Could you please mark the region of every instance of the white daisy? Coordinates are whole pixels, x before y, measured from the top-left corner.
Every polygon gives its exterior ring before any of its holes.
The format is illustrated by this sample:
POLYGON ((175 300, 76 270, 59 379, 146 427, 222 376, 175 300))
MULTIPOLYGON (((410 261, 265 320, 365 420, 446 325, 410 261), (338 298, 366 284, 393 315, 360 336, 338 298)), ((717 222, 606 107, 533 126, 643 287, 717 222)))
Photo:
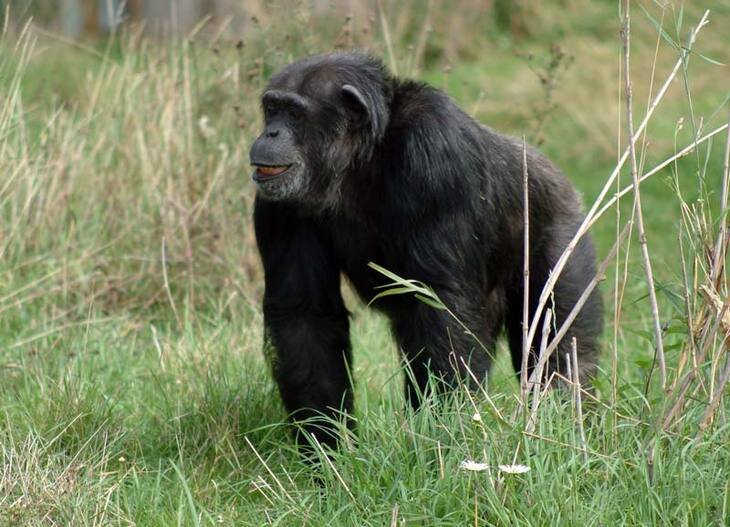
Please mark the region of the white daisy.
POLYGON ((475 461, 471 460, 465 460, 460 463, 460 468, 464 470, 473 471, 477 472, 484 471, 488 469, 488 464, 475 461))
POLYGON ((510 465, 499 465, 498 467, 500 471, 509 474, 521 474, 531 471, 530 467, 524 465, 516 464, 510 465))

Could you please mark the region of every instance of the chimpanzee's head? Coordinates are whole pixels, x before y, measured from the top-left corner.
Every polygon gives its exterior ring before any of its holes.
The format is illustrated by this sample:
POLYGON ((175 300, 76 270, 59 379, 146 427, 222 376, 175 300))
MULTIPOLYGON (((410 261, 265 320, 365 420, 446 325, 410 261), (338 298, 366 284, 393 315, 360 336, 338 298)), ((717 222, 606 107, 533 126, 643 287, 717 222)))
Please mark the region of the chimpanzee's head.
POLYGON ((391 86, 391 81, 381 62, 366 55, 357 53, 339 53, 312 57, 298 61, 286 67, 272 78, 262 97, 265 129, 250 148, 250 163, 255 169, 252 177, 257 186, 258 194, 265 199, 296 201, 324 207, 336 205, 343 178, 360 164, 368 162, 377 146, 381 142, 388 123, 391 86))

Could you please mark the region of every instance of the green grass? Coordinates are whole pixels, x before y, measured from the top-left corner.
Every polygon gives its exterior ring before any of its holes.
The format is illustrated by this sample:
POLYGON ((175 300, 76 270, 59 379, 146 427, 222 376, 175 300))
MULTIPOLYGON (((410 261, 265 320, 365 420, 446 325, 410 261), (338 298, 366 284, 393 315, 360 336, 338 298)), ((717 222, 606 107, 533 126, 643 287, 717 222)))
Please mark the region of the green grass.
MULTIPOLYGON (((334 15, 317 18, 298 7, 292 25, 266 22, 247 33, 244 49, 236 50, 235 41, 153 42, 128 34, 112 45, 70 46, 45 37, 24 49, 30 38, 11 31, 0 42, 0 525, 649 525, 730 525, 728 397, 726 392, 708 429, 697 433, 710 397, 716 393, 728 354, 719 339, 711 339, 686 405, 672 427, 658 424, 670 401, 654 379, 646 383, 652 364, 651 318, 636 236, 620 253, 629 262, 620 325, 613 327, 613 293, 617 272, 613 263, 603 287, 608 323, 595 403, 584 402, 586 446, 582 449, 572 398, 551 393, 542 401, 532 433, 516 418, 518 388, 506 353, 500 353, 485 395, 460 391, 414 415, 404 407, 398 356, 385 319, 367 311, 348 289, 357 389, 357 435, 315 470, 298 457, 285 424, 285 414, 262 357, 261 276, 249 215, 253 197, 246 160, 248 148, 260 125, 257 97, 267 76, 293 57, 334 48, 341 38, 341 21, 334 15), (487 471, 471 472, 459 467, 467 459, 488 463, 487 471), (530 467, 526 474, 505 474, 497 467, 514 463, 530 467), (617 354, 617 382, 612 384, 613 353, 617 354)), ((500 30, 484 14, 471 18, 448 4, 434 3, 430 34, 420 60, 414 60, 426 13, 414 2, 404 14, 385 1, 397 69, 443 87, 465 108, 498 130, 543 140, 541 147, 592 202, 615 163, 620 90, 618 24, 614 3, 574 0, 538 10, 538 23, 524 36, 500 30), (554 41, 573 59, 559 74, 541 138, 532 137, 544 98, 544 86, 515 51, 535 53, 534 67, 542 69, 554 41)), ((641 186, 666 341, 670 381, 688 372, 688 332, 678 238, 682 236, 694 296, 706 279, 706 238, 718 225, 725 133, 641 186)), ((691 142, 696 126, 708 131, 727 122, 729 70, 694 55, 651 123, 642 157, 646 170, 691 142)), ((639 9, 634 9, 632 58, 637 122, 646 107, 657 31, 639 9)), ((730 9, 718 5, 698 40, 699 53, 725 63, 730 9)), ((354 43, 390 60, 379 19, 356 18, 354 43)), ((674 6, 665 13, 664 26, 671 38, 683 39, 702 11, 674 6)), ((616 211, 610 211, 592 231, 602 257, 616 239, 616 211)), ((677 58, 676 50, 662 40, 657 60, 654 93, 677 58)), ((693 318, 703 311, 702 297, 691 297, 693 318)), ((622 219, 631 213, 631 196, 621 201, 622 219)), ((658 21, 659 7, 646 6, 658 21)))

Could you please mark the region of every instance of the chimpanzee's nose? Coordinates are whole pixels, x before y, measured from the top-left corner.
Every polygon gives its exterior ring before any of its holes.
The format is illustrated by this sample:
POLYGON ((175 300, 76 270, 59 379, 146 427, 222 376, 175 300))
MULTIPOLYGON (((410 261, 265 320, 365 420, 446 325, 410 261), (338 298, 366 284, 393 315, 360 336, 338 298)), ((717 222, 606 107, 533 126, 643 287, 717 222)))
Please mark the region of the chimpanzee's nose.
POLYGON ((279 134, 279 129, 270 129, 272 130, 267 130, 266 135, 269 138, 276 138, 279 134))

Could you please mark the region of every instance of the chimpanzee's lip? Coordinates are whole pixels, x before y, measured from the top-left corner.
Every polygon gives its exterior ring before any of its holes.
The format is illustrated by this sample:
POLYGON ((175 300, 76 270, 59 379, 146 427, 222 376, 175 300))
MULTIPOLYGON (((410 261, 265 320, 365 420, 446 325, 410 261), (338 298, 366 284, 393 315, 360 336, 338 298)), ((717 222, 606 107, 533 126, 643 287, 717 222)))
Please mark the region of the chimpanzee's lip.
POLYGON ((283 175, 293 166, 292 164, 284 165, 277 165, 253 164, 255 171, 253 175, 253 179, 258 182, 272 179, 283 175))

